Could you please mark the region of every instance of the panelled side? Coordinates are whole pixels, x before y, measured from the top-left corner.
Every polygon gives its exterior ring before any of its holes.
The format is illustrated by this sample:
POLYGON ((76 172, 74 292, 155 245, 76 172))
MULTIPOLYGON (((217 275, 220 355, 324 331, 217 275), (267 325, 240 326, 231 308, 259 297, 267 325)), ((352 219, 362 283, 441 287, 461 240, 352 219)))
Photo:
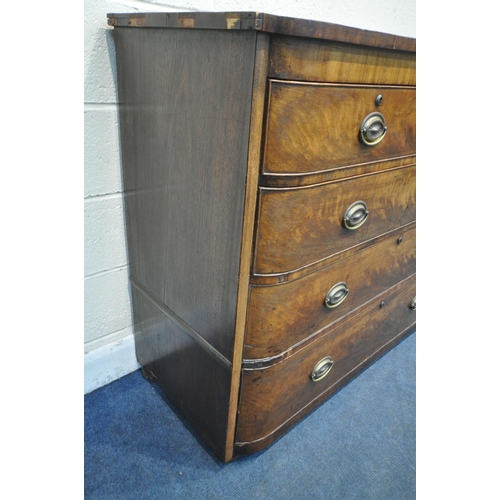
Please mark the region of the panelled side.
POLYGON ((256 33, 209 30, 169 30, 116 28, 115 33, 117 57, 123 171, 126 205, 128 248, 132 286, 137 357, 190 422, 211 445, 219 456, 224 457, 233 353, 245 190, 256 33), (202 390, 203 397, 196 396, 202 390))

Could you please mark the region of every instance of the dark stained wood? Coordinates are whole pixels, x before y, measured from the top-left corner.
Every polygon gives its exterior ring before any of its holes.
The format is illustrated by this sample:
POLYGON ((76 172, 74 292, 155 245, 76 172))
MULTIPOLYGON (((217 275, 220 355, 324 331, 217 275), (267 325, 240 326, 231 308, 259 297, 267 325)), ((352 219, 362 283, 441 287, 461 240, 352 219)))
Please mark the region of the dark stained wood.
POLYGON ((416 271, 416 227, 407 227, 379 243, 309 275, 292 282, 273 286, 251 286, 247 330, 245 340, 244 358, 264 358, 282 353, 298 343, 309 341, 324 333, 324 329, 347 314, 351 314, 366 302, 385 291, 416 271), (327 308, 324 303, 326 295, 332 286, 340 282, 346 282, 349 289, 347 297, 338 307, 331 309, 327 308), (401 237, 402 241, 398 245, 397 240, 401 237))
POLYGON ((126 202, 130 273, 157 298, 228 359, 232 360, 247 161, 256 32, 164 30, 116 28, 115 33, 119 86, 122 156, 126 202))
POLYGON ((229 461, 233 455, 235 431, 238 403, 243 346, 247 315, 250 273, 257 195, 257 188, 260 166, 260 157, 266 88, 269 46, 269 38, 265 34, 257 37, 254 78, 253 85, 251 117, 244 212, 237 303, 234 346, 232 365, 232 373, 227 432, 225 461, 229 461))
MULTIPOLYGON (((226 446, 230 406, 232 369, 220 364, 220 357, 233 361, 245 191, 256 41, 256 32, 165 30, 116 28, 115 32, 120 108, 121 142, 130 274, 156 300, 189 327, 182 329, 168 318, 153 334, 142 335, 142 326, 136 326, 136 351, 139 359, 148 363, 168 396, 223 460, 228 460, 226 446), (204 341, 214 349, 207 350, 204 341)), ((139 309, 137 322, 148 321, 148 316, 139 309)), ((242 340, 244 328, 240 325, 242 340)))
POLYGON ((216 360, 224 366, 229 369, 232 367, 231 362, 220 353, 210 344, 187 324, 170 309, 162 303, 155 297, 140 283, 131 275, 129 278, 131 286, 144 294, 142 295, 153 304, 161 311, 181 330, 187 335, 191 337, 203 349, 216 360))
POLYGON ((328 334, 316 342, 297 352, 281 363, 266 368, 253 370, 244 369, 241 387, 240 414, 237 431, 237 446, 243 446, 248 443, 262 442, 263 446, 269 444, 269 435, 274 440, 281 434, 280 429, 288 421, 298 415, 306 405, 309 412, 315 405, 310 404, 322 397, 326 391, 330 395, 341 385, 351 372, 379 357, 387 345, 410 327, 415 321, 415 311, 409 308, 415 293, 415 279, 411 278, 397 285, 386 294, 366 306, 361 314, 354 316, 337 328, 333 328, 328 334), (326 356, 331 356, 334 361, 333 368, 325 378, 317 382, 313 382, 310 377, 315 364, 326 356), (384 307, 379 306, 383 299, 384 307))
MULTIPOLYGON (((211 356, 195 341, 182 330, 136 288, 132 287, 132 294, 134 313, 134 335, 138 362, 142 365, 149 379, 157 383, 169 399, 223 461, 225 456, 225 443, 228 414, 228 399, 231 377, 231 371, 211 356)), ((151 432, 154 433, 157 422, 151 421, 151 432)), ((170 443, 165 443, 166 451, 170 443)), ((148 420, 148 415, 143 416, 148 420)))
POLYGON ((349 27, 332 23, 273 15, 264 13, 250 12, 170 12, 168 13, 111 13, 107 15, 109 26, 171 28, 247 30, 252 29, 272 33, 302 37, 330 40, 352 44, 384 48, 394 50, 416 52, 416 40, 412 38, 349 27))
POLYGON ((415 204, 415 167, 410 166, 326 184, 292 189, 276 189, 260 188, 259 217, 256 237, 253 273, 258 274, 283 274, 309 265, 396 228, 414 221, 416 213, 415 204), (357 230, 346 230, 342 224, 344 214, 350 204, 362 199, 367 205, 369 213, 367 221, 357 230))
POLYGON ((299 80, 315 82, 370 84, 416 85, 416 57, 414 53, 408 52, 402 52, 358 45, 351 45, 323 40, 299 39, 292 37, 273 36, 270 55, 270 77, 287 80, 299 80))
POLYGON ((263 173, 292 173, 315 172, 362 162, 374 162, 388 158, 415 154, 416 146, 415 121, 416 123, 415 88, 410 87, 358 86, 342 86, 330 84, 306 84, 295 82, 271 81, 267 130, 267 137, 263 165, 263 173), (387 133, 380 143, 374 146, 368 146, 362 143, 359 138, 360 127, 365 117, 373 112, 383 113, 388 129, 387 133), (374 104, 378 94, 383 94, 383 104, 378 107, 374 104))

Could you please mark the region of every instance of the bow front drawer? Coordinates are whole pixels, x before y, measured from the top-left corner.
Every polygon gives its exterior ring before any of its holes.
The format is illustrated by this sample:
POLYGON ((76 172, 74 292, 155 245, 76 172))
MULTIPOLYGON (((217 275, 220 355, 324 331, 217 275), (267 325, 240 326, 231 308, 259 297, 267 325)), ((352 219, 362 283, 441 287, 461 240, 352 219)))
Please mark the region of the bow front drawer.
POLYGON ((303 416, 349 381, 355 375, 383 353, 414 324, 416 312, 414 308, 415 280, 413 276, 389 290, 383 295, 365 305, 362 312, 335 326, 328 334, 304 348, 293 353, 285 360, 269 366, 254 368, 244 361, 236 445, 248 451, 254 447, 257 449, 275 440, 303 416))
POLYGON ((415 154, 416 148, 415 123, 415 111, 416 93, 414 87, 362 86, 351 85, 315 84, 271 80, 269 98, 266 141, 263 168, 263 174, 283 175, 311 173, 334 170, 342 167, 378 161, 389 158, 415 154), (367 119, 372 121, 370 130, 362 132, 367 119), (375 140, 364 140, 369 133, 376 134, 375 140))
POLYGON ((309 265, 414 221, 415 217, 415 165, 335 182, 293 189, 260 189, 259 218, 256 236, 253 274, 272 274, 287 273, 309 265))
POLYGON ((321 335, 323 330, 346 315, 357 310, 365 303, 415 272, 416 268, 416 226, 412 224, 404 228, 399 229, 381 241, 317 271, 292 281, 276 285, 254 286, 250 287, 249 311, 244 350, 244 358, 264 358, 277 355, 294 345, 317 335, 321 335))

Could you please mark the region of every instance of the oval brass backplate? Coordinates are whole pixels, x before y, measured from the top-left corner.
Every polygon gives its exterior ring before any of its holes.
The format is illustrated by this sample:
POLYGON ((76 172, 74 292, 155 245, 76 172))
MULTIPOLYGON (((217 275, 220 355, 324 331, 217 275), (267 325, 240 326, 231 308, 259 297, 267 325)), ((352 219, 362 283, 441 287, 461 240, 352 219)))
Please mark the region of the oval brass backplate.
POLYGON ((311 379, 315 382, 317 382, 325 377, 329 373, 333 366, 334 362, 331 356, 327 356, 319 361, 315 366, 312 371, 311 375, 311 379))
POLYGON ((349 290, 345 282, 339 282, 332 287, 328 292, 325 299, 325 305, 329 308, 334 308, 340 305, 344 301, 348 294, 349 290))
POLYGON ((378 112, 373 112, 366 116, 360 127, 360 139, 362 143, 369 146, 373 146, 381 142, 385 136, 387 131, 387 128, 384 116, 378 112))
POLYGON ((346 229, 351 230, 355 230, 362 226, 366 221, 368 217, 369 213, 366 203, 362 200, 358 200, 350 205, 345 212, 343 218, 343 225, 346 229))

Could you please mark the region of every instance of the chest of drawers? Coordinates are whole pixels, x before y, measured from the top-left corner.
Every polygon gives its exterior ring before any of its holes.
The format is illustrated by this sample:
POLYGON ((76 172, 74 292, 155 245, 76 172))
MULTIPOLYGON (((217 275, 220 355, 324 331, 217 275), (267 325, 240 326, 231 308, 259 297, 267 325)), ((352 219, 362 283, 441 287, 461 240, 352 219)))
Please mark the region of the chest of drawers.
POLYGON ((335 25, 256 13, 196 13, 108 14, 108 23, 113 26, 116 49, 123 175, 136 354, 146 376, 155 382, 223 461, 264 449, 415 328, 415 40, 335 25))

